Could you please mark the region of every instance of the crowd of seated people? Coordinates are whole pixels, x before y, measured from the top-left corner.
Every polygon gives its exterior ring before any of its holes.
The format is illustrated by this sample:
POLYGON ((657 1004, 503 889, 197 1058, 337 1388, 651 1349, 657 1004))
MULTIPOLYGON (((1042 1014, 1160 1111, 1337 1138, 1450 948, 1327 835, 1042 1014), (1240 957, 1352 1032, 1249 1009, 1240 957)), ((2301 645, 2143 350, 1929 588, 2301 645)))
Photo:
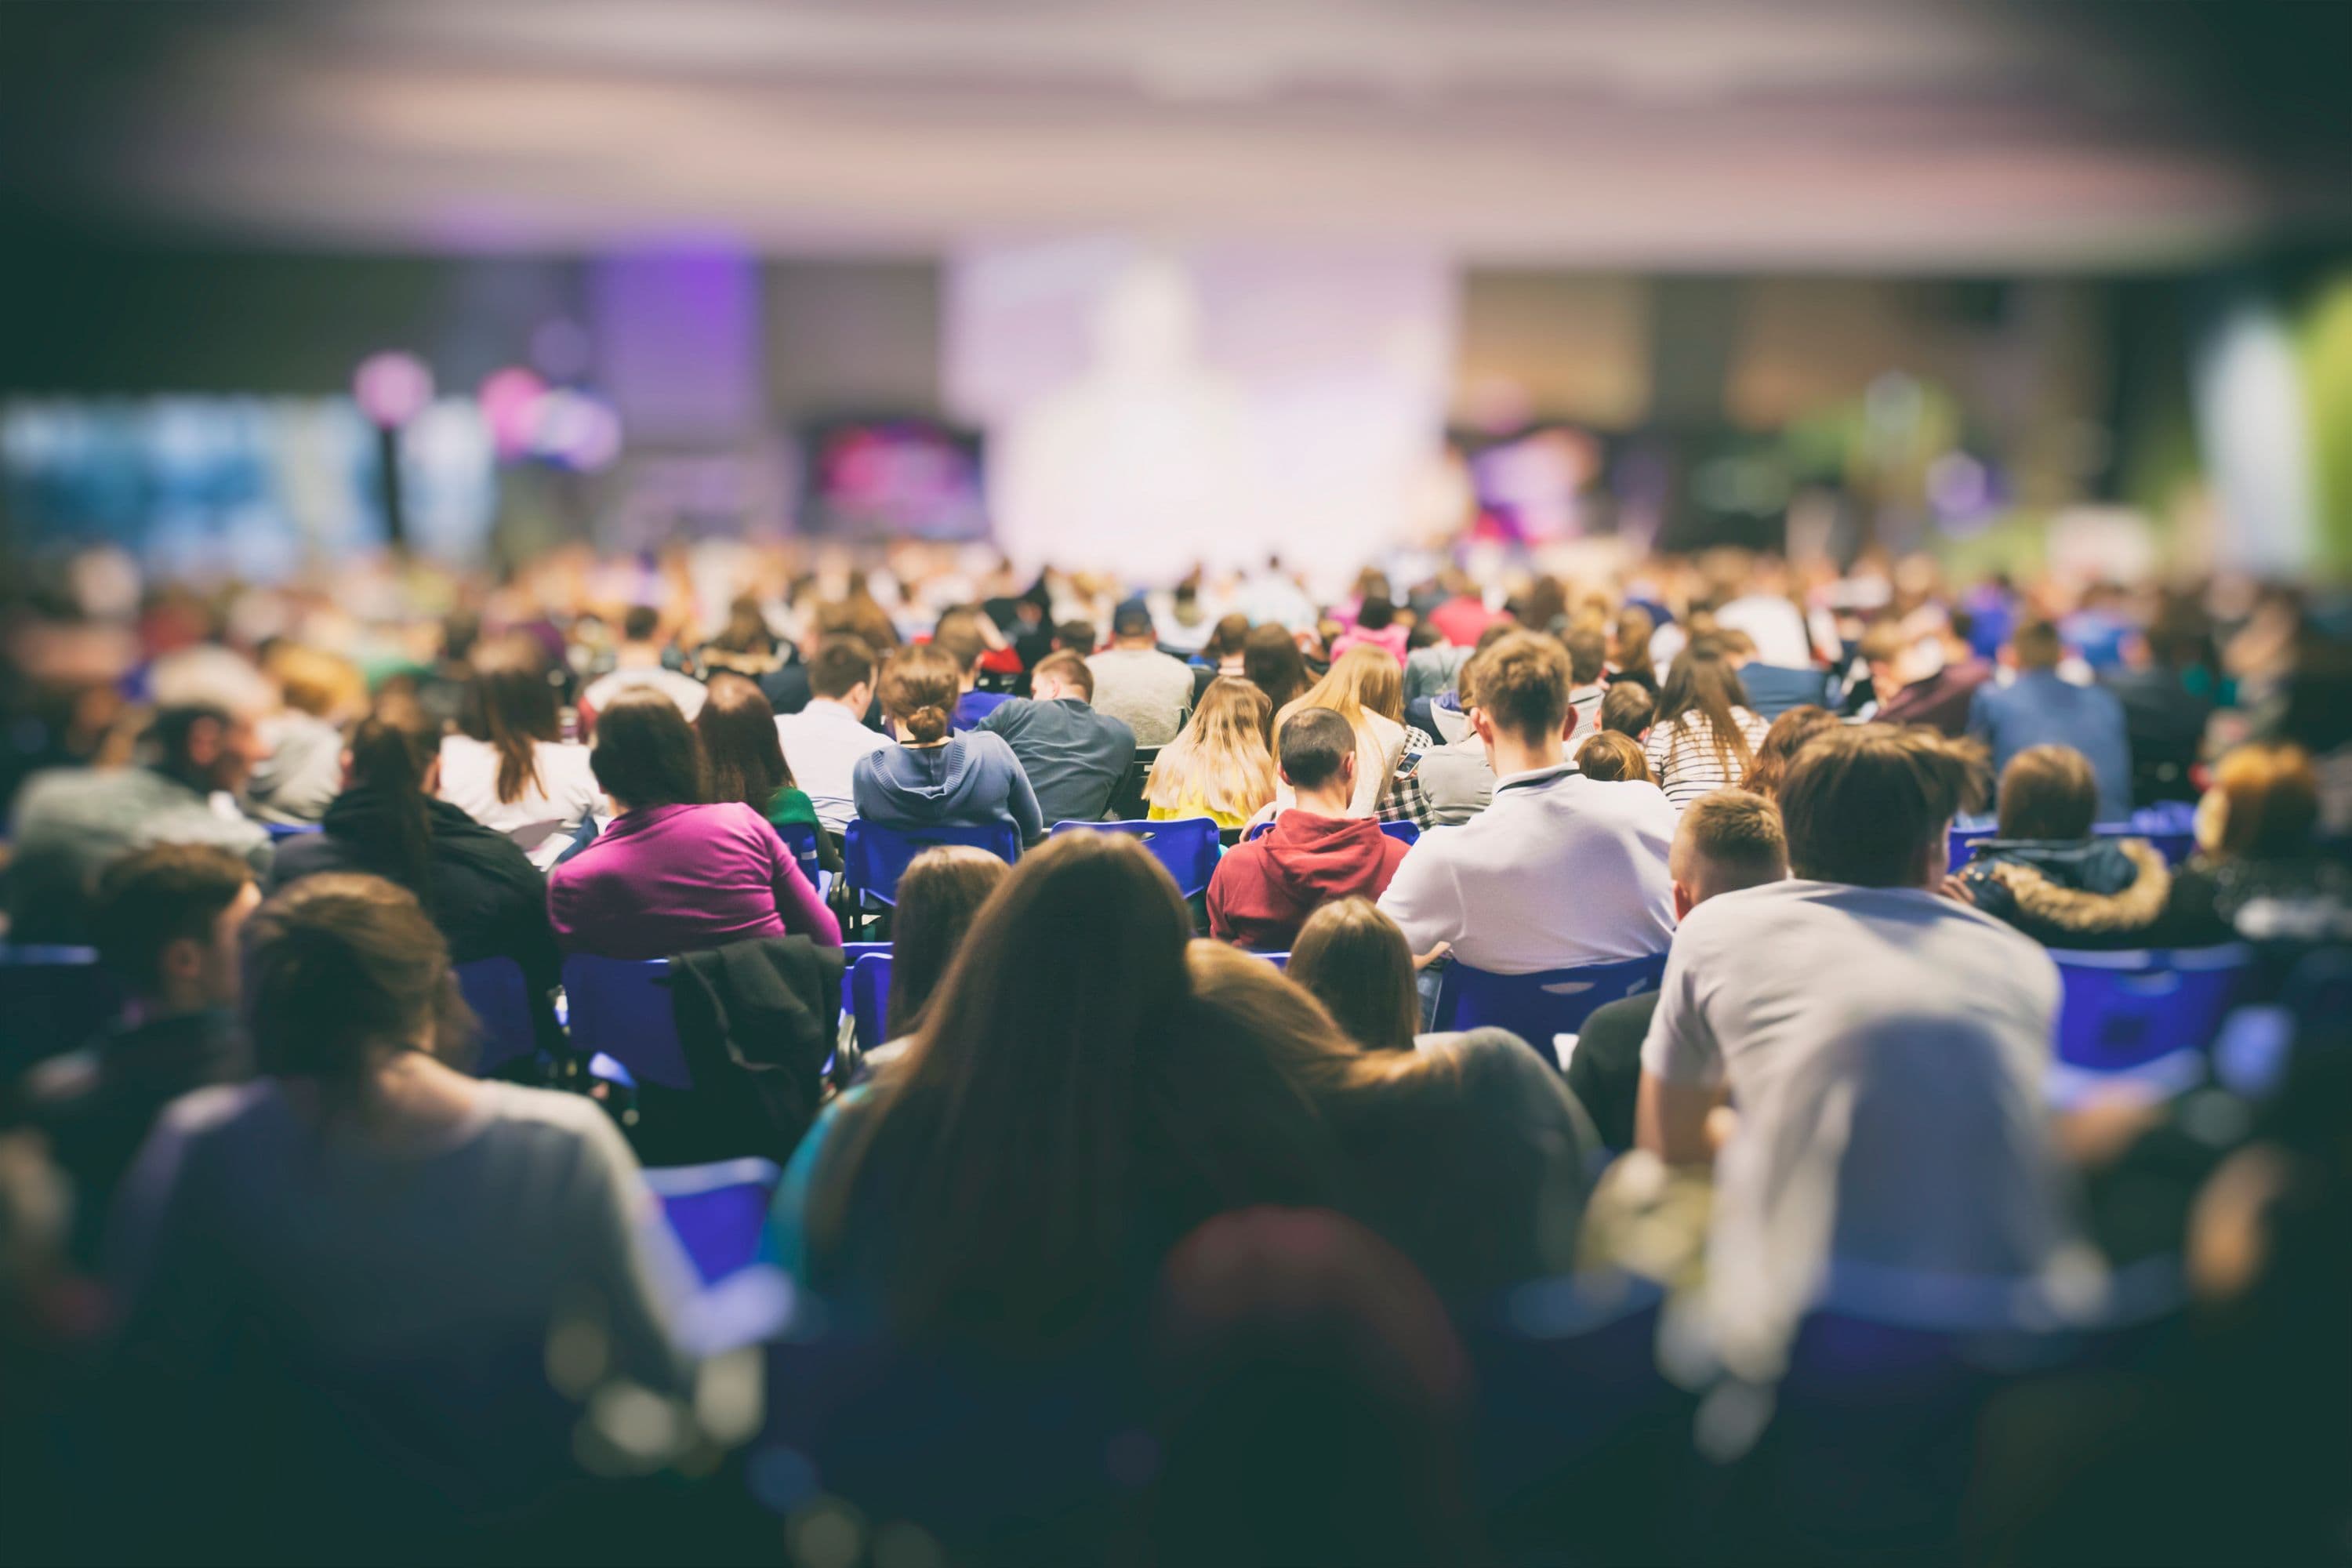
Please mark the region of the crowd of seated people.
MULTIPOLYGON (((1820 1318, 2046 1332, 2121 1300, 2117 1192, 2203 1334, 2124 1395, 2079 1387, 2081 1423, 1987 1424, 1975 1479, 2043 1530, 2100 1495, 2104 1464, 2175 1481, 2218 1464, 2266 1499, 2258 1538, 2217 1526, 2223 1502, 2176 1487, 2182 1552, 2200 1560, 2340 1552, 2345 1516, 2308 1445, 2263 1430, 2223 1455, 2211 1421, 2261 1422, 2242 1379, 2340 1363, 2347 1094, 2340 970, 2352 907, 2342 671, 2314 608, 2272 594, 2225 625, 2178 593, 2076 596, 2057 582, 1955 591, 1865 560, 1841 575, 1755 559, 1627 562, 1599 580, 1388 564, 1319 597, 1278 567, 1167 593, 906 549, 854 570, 742 555, 714 601, 685 566, 583 563, 474 587, 463 615, 366 627, 290 593, 273 616, 190 614, 205 627, 104 677, 28 663, 8 820, 4 987, 70 971, 107 985, 69 1035, 49 994, 8 991, 0 1079, 0 1384, 33 1391, 33 1414, 0 1411, 0 1531, 53 1551, 122 1473, 158 1477, 159 1507, 82 1530, 87 1559, 575 1554, 614 1519, 686 1518, 719 1556, 804 1526, 819 1482, 886 1521, 961 1465, 915 1436, 971 1386, 1006 1412, 1079 1366, 1087 1399, 1023 1412, 1072 1434, 1106 1401, 1108 1462, 1031 1466, 990 1516, 909 1514, 950 1557, 1447 1555, 1573 1559, 1580 1512, 1497 1498, 1494 1409, 1525 1384, 1482 1359, 1583 1332, 1591 1293, 1653 1280, 1672 1320, 1621 1368, 1672 1364, 1677 1385, 1766 1392, 1743 1439, 1737 1400, 1676 1406, 1674 1449, 1594 1531, 1636 1558, 1790 1554, 1702 1509, 1705 1465, 1773 1462, 1770 1388, 1802 1389, 1820 1318), (887 1506, 817 1453, 760 1451, 719 1289, 696 1279, 639 1164, 666 1108, 568 1050, 559 1014, 567 962, 672 960, 681 1037, 692 987, 717 983, 731 1095, 775 1091, 765 1032, 832 1030, 845 939, 889 944, 879 1037, 856 1031, 775 1142, 751 1279, 790 1281, 752 1343, 888 1352, 891 1396, 861 1411, 910 1447, 887 1506), (2235 1045, 2188 1092, 2118 1079, 2112 1099, 2060 1110, 2046 1087, 2077 962, 2245 948, 2235 1045), (478 1078, 458 968, 510 958, 533 1005, 536 1052, 478 1078), (1458 987, 1522 984, 1567 1020, 1540 1039, 1450 1015, 1458 987), (857 831, 911 846, 887 912, 859 900, 841 850, 857 831), (1159 855, 1214 832, 1214 867, 1192 903, 1159 855), (809 986, 732 961, 782 945, 823 959, 809 986), (2067 1441, 2082 1450, 2028 1507, 2013 1476, 2067 1441), (1280 1432, 1341 1445, 1271 1486, 1280 1432), (1074 832, 1123 816, 1200 833, 1074 832), (1006 858, 938 830, 1000 831, 1006 858)), ((769 1415, 825 1396, 823 1378, 766 1390, 769 1415)))

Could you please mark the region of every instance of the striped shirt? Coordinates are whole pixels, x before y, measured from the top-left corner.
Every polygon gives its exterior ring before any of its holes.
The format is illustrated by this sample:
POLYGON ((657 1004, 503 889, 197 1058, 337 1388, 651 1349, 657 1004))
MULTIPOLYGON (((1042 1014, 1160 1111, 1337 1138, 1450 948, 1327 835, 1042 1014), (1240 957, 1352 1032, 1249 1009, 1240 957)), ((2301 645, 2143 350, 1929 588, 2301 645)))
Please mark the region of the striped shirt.
MULTIPOLYGON (((1736 746, 1727 743, 1719 758, 1711 724, 1703 713, 1693 711, 1651 729, 1644 748, 1651 771, 1677 813, 1703 794, 1737 784, 1746 769, 1736 746)), ((1732 710, 1751 753, 1761 742, 1769 725, 1761 717, 1745 707, 1732 710)))

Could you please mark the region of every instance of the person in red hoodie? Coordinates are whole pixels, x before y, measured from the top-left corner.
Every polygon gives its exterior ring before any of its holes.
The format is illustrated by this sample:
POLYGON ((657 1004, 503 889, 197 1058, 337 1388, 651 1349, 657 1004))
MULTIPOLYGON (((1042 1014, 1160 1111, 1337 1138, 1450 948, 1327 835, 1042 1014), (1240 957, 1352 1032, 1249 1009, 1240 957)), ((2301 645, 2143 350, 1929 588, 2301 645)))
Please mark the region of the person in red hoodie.
POLYGON ((1357 738, 1348 721, 1329 710, 1307 708, 1284 724, 1278 739, 1280 771, 1294 793, 1296 804, 1277 816, 1270 831, 1234 848, 1221 859, 1206 895, 1212 934, 1218 940, 1259 952, 1286 951, 1308 916, 1325 904, 1355 896, 1377 900, 1404 857, 1408 846, 1382 833, 1377 820, 1348 815, 1357 768, 1357 738))

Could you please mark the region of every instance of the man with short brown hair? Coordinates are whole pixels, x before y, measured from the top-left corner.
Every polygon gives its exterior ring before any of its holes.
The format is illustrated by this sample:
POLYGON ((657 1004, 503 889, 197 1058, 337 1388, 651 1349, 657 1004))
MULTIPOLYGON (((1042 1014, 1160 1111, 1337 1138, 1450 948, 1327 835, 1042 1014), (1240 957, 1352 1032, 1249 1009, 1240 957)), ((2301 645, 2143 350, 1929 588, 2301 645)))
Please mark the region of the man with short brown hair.
POLYGON ((1948 1300, 1956 1288, 2029 1300, 2062 1262, 2074 1237, 2042 1101, 2060 985, 2053 963, 2036 943, 1957 900, 1941 896, 1948 824, 1970 784, 1970 758, 1935 732, 1867 725, 1825 733, 1797 753, 1779 797, 1794 878, 1706 898, 1677 931, 1643 1056, 1636 1122, 1639 1144, 1668 1163, 1717 1166, 1708 1257, 1709 1305, 1718 1350, 1743 1377, 1773 1376, 1801 1315, 1820 1300, 1948 1300), (1706 1121, 1727 1089, 1738 1125, 1717 1157, 1706 1121))
POLYGON ((1966 733, 1988 746, 1995 775, 2004 772, 2011 759, 2029 747, 2044 744, 2070 746, 2086 755, 2097 778, 2100 820, 2114 822, 2128 819, 2132 807, 2130 748, 2122 704, 2114 693, 2101 687, 2074 685, 2059 673, 2066 650, 2058 628, 2045 621, 2026 621, 2014 631, 2006 650, 2017 674, 2009 685, 1979 685, 1971 700, 1966 733))
POLYGON ((983 716, 975 727, 1004 738, 1030 780, 1045 823, 1101 820, 1134 762, 1138 744, 1133 730, 1124 721, 1093 709, 1094 676, 1086 659, 1066 648, 1042 658, 1032 672, 1032 698, 1005 700, 983 716))
POLYGON ((1502 637, 1465 667, 1468 716, 1496 780, 1489 805, 1461 826, 1430 833, 1414 845, 1380 901, 1420 955, 1449 943, 1455 960, 1497 973, 1524 973, 1644 956, 1664 948, 1673 930, 1666 858, 1676 823, 1675 810, 1651 784, 1589 780, 1563 754, 1572 720, 1569 658, 1555 638, 1521 630, 1502 637))

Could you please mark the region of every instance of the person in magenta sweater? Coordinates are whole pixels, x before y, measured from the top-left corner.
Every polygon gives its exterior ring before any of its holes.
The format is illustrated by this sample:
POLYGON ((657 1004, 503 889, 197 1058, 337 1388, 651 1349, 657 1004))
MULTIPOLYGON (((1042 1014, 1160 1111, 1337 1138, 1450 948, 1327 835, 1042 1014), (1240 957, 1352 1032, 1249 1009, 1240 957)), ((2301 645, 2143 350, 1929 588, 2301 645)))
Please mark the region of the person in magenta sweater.
POLYGON ((749 805, 702 803, 702 763, 693 731, 672 701, 656 690, 625 691, 600 718, 592 765, 617 816, 596 840, 549 873, 549 910, 558 940, 566 950, 614 958, 650 959, 748 939, 798 934, 827 946, 840 945, 839 927, 771 824, 749 805))
POLYGON ((1235 847, 1220 861, 1208 889, 1207 907, 1213 938, 1260 952, 1286 951, 1303 923, 1319 907, 1349 897, 1379 898, 1407 852, 1407 845, 1384 834, 1376 820, 1349 815, 1357 768, 1357 738, 1347 720, 1330 710, 1309 708, 1297 712, 1283 725, 1279 737, 1281 772, 1297 803, 1276 818, 1272 830, 1235 847))

